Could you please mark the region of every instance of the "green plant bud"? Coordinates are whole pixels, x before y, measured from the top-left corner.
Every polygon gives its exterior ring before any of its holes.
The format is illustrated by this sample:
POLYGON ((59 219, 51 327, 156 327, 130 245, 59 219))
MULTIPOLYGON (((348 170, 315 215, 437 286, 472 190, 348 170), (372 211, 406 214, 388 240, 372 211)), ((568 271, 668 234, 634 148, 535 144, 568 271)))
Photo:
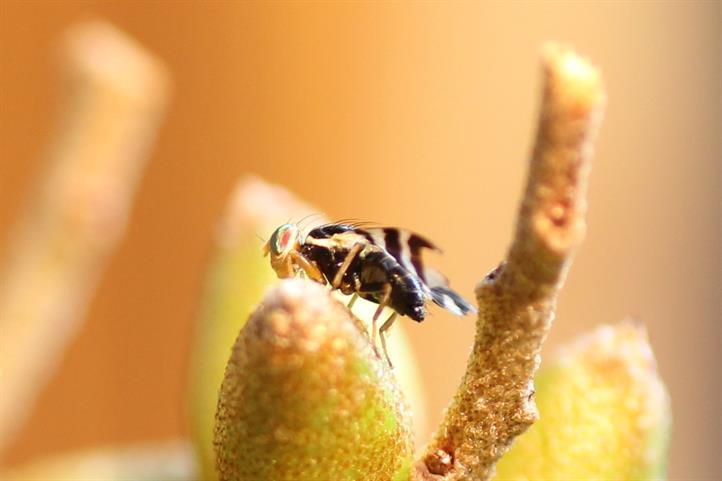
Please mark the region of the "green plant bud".
MULTIPOLYGON (((240 180, 230 200, 215 239, 215 250, 209 266, 192 352, 189 391, 189 414, 192 439, 203 481, 213 481, 217 479, 213 449, 213 428, 219 389, 234 340, 251 313, 256 307, 267 289, 278 280, 267 258, 262 253, 263 238, 268 238, 276 227, 284 223, 301 219, 317 211, 281 187, 267 183, 255 177, 247 177, 240 180)), ((401 323, 397 323, 389 337, 389 352, 395 364, 395 373, 413 411, 415 427, 422 431, 426 419, 424 397, 421 389, 419 373, 401 323)), ((353 310, 365 320, 369 320, 377 305, 358 299, 353 310)))
POLYGON ((671 417, 669 396, 656 370, 656 363, 644 327, 630 322, 624 322, 614 326, 602 326, 565 350, 557 360, 541 368, 536 379, 536 401, 542 418, 518 439, 497 465, 496 481, 525 480, 593 480, 640 481, 664 478, 671 417))
POLYGON ((285 279, 268 292, 261 305, 249 319, 236 340, 226 370, 219 397, 214 442, 219 476, 222 481, 295 480, 389 480, 404 474, 410 464, 413 448, 409 414, 387 364, 373 350, 361 321, 351 316, 346 306, 334 299, 324 287, 311 281, 285 279))
POLYGON ((189 411, 191 434, 203 480, 210 481, 217 479, 212 445, 214 416, 218 400, 218 392, 233 341, 241 328, 269 285, 276 281, 276 276, 261 252, 262 241, 256 236, 269 235, 276 222, 284 222, 291 216, 299 216, 310 209, 280 187, 271 186, 257 179, 248 178, 241 181, 233 195, 216 237, 215 251, 209 267, 202 306, 196 330, 192 353, 189 389, 189 411))

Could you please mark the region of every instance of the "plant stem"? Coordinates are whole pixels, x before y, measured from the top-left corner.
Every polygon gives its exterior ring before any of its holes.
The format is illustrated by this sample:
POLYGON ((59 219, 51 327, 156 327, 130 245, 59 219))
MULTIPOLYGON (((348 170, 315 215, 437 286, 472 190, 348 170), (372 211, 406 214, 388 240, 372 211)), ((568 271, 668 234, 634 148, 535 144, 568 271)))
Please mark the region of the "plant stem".
POLYGON ((557 297, 576 247, 581 243, 585 232, 586 190, 593 144, 605 105, 605 93, 599 73, 591 64, 567 48, 551 43, 543 49, 544 86, 536 142, 530 163, 527 185, 521 206, 514 240, 505 261, 481 281, 476 291, 479 308, 476 338, 464 378, 439 430, 415 466, 412 477, 417 480, 485 480, 493 477, 496 461, 507 451, 515 437, 525 431, 538 417, 534 399, 533 377, 540 362, 539 352, 551 326, 557 297))

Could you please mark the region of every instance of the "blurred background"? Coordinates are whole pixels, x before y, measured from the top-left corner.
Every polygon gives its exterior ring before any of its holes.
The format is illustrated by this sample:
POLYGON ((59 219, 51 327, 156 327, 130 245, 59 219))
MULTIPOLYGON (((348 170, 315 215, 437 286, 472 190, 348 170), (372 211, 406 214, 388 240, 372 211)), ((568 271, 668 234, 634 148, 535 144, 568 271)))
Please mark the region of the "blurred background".
MULTIPOLYGON (((662 375, 671 393, 674 421, 669 475, 671 479, 714 479, 721 473, 722 312, 721 295, 722 24, 720 2, 597 2, 413 4, 329 4, 212 2, 0 2, 0 234, 12 227, 40 172, 58 109, 57 40, 75 21, 98 17, 118 25, 168 64, 174 93, 135 199, 126 236, 111 260, 90 306, 85 325, 7 455, 7 463, 18 463, 48 453, 106 443, 169 438, 185 434, 184 398, 188 349, 213 235, 234 183, 243 173, 254 173, 288 188, 333 218, 355 218, 412 228, 435 240, 446 253, 437 263, 463 295, 472 299, 474 284, 502 258, 510 240, 534 128, 540 77, 538 55, 543 41, 568 41, 602 68, 608 86, 609 104, 595 157, 589 197, 588 234, 568 277, 546 353, 596 325, 634 316, 647 325, 662 375)), ((473 322, 438 311, 423 325, 406 322, 424 378, 431 416, 429 426, 436 425, 462 374, 473 335, 473 322)))

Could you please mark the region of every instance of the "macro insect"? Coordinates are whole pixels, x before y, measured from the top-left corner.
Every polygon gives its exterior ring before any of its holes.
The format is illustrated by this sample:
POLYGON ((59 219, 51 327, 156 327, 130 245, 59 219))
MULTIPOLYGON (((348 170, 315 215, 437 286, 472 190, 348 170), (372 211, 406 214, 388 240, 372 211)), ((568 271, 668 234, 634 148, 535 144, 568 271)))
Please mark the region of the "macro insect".
POLYGON ((353 294, 349 307, 360 297, 379 305, 373 317, 371 333, 372 344, 376 350, 375 340, 377 320, 386 306, 394 311, 378 330, 386 361, 391 364, 386 348, 385 332, 390 328, 398 315, 407 316, 420 323, 426 316, 426 302, 431 301, 457 315, 475 312, 475 308, 449 287, 446 278, 437 271, 424 265, 421 255, 422 249, 439 250, 431 242, 417 234, 395 227, 373 228, 363 227, 359 224, 339 223, 326 224, 311 230, 305 235, 296 224, 286 223, 277 228, 264 246, 264 255, 270 255, 271 266, 280 278, 294 277, 299 272, 320 283, 327 284, 347 295, 353 294))

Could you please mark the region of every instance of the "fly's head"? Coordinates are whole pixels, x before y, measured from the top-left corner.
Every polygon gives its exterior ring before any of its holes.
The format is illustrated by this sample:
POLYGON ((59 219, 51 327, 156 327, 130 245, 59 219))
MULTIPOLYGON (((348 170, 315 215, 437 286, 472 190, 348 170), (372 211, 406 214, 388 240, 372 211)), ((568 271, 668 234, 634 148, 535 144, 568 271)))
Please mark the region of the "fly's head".
POLYGON ((299 252, 301 245, 301 231, 296 225, 287 223, 282 225, 275 230, 268 241, 264 246, 264 255, 270 255, 271 266, 275 271, 279 278, 289 278, 295 276, 295 265, 290 256, 292 252, 299 252))

